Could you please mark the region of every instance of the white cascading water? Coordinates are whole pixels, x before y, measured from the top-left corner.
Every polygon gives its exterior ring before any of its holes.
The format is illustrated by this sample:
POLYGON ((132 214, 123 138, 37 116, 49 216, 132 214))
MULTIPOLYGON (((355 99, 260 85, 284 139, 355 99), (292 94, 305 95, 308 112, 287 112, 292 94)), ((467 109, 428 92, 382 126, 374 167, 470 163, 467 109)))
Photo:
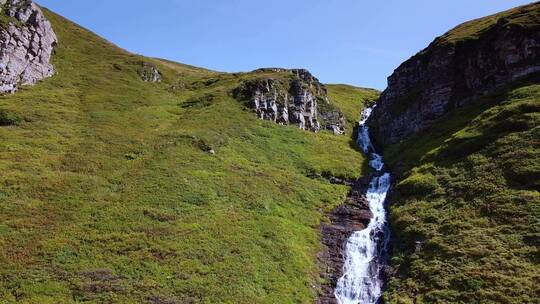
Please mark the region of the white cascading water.
POLYGON ((340 304, 376 304, 381 297, 383 284, 381 275, 389 234, 384 203, 390 186, 390 173, 382 171, 384 167, 382 156, 376 153, 369 136, 369 129, 366 123, 372 112, 372 107, 363 110, 358 139, 358 143, 370 160, 369 165, 378 172, 372 180, 366 194, 370 209, 373 216, 365 230, 355 232, 348 240, 345 249, 345 262, 343 268, 344 275, 339 279, 335 292, 335 296, 340 304))

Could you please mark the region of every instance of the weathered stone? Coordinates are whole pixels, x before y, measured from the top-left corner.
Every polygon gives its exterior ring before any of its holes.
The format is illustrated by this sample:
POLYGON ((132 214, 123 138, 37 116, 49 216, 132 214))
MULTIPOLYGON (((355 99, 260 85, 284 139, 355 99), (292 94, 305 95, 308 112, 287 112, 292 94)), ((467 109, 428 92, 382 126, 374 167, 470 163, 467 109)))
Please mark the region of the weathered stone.
POLYGON ((151 64, 144 62, 141 63, 141 68, 139 73, 142 80, 146 82, 152 82, 154 83, 161 82, 162 78, 162 76, 160 72, 157 68, 157 67, 151 64))
POLYGON ((539 16, 539 14, 525 14, 526 11, 540 11, 540 3, 535 3, 516 10, 512 15, 499 16, 498 20, 477 35, 457 42, 450 39, 455 32, 464 31, 462 27, 482 26, 473 22, 488 22, 483 20, 469 22, 438 38, 428 47, 401 65, 388 79, 388 88, 383 92, 370 120, 377 144, 394 144, 433 125, 440 118, 450 110, 468 105, 478 97, 492 92, 497 88, 533 74, 540 72, 540 20, 532 20, 525 24, 511 21, 524 15, 539 16))
POLYGON ((274 72, 283 73, 289 77, 276 78, 264 77, 243 82, 233 93, 236 98, 249 101, 249 106, 255 110, 259 118, 286 125, 295 123, 301 129, 317 132, 321 129, 331 130, 338 134, 343 134, 345 127, 344 115, 330 106, 326 87, 306 69, 292 69, 268 68, 254 71, 254 73, 274 72), (321 108, 332 108, 329 110, 321 110, 321 108), (320 107, 321 103, 327 106, 320 107))
POLYGON ((57 38, 49 21, 46 19, 41 10, 33 1, 21 0, 2 0, 0 3, 2 9, 0 13, 6 15, 10 20, 8 24, 0 27, 0 92, 3 93, 16 91, 20 85, 30 85, 35 83, 40 80, 53 75, 55 71, 50 61, 51 56, 57 43, 57 38))
POLYGON ((337 304, 334 292, 338 279, 342 274, 342 270, 345 258, 343 254, 346 243, 349 237, 356 231, 362 230, 368 225, 372 215, 369 209, 369 205, 365 194, 369 181, 366 179, 362 179, 355 182, 344 203, 333 210, 329 216, 331 222, 323 224, 321 228, 322 240, 325 248, 319 255, 319 259, 324 268, 322 273, 322 277, 326 283, 321 286, 320 290, 320 294, 316 302, 318 304, 337 304))

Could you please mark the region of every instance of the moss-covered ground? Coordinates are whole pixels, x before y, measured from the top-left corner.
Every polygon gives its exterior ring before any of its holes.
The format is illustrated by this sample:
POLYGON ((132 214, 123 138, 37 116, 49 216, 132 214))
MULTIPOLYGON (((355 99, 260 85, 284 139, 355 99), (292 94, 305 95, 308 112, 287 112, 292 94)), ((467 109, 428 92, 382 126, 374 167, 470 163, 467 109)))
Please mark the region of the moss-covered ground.
POLYGON ((452 111, 429 130, 387 150, 386 159, 400 179, 390 200, 391 220, 394 239, 391 264, 392 268, 386 299, 391 303, 538 303, 540 292, 539 242, 540 192, 540 87, 537 79, 504 88, 466 108, 452 111))

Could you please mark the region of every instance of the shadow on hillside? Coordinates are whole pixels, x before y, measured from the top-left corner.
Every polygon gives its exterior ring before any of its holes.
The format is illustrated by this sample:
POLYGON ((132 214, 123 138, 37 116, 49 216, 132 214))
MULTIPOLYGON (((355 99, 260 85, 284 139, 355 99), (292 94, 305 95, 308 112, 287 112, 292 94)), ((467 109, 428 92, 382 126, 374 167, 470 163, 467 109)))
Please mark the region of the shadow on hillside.
POLYGON ((526 79, 518 81, 498 89, 487 95, 480 97, 468 106, 452 110, 437 121, 435 125, 420 134, 414 135, 402 142, 385 148, 385 158, 393 171, 403 173, 422 162, 433 161, 439 166, 448 167, 457 160, 479 151, 496 140, 510 133, 520 131, 523 127, 505 124, 505 117, 498 119, 496 125, 484 130, 480 135, 468 138, 458 138, 454 134, 463 129, 473 120, 492 108, 511 98, 509 93, 518 88, 536 84, 540 78, 540 73, 526 79))

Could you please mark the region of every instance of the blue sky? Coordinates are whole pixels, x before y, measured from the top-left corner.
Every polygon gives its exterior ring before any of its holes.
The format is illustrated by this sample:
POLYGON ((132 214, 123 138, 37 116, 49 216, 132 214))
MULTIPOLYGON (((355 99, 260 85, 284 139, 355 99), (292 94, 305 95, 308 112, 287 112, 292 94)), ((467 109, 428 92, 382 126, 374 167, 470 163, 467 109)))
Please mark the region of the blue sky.
POLYGON ((226 72, 247 71, 262 67, 306 67, 325 83, 346 83, 361 86, 385 89, 386 79, 399 64, 426 46, 436 37, 462 22, 531 2, 515 0, 293 0, 65 0, 36 0, 42 5, 72 20, 125 49, 142 55, 165 58, 189 64, 226 72))

